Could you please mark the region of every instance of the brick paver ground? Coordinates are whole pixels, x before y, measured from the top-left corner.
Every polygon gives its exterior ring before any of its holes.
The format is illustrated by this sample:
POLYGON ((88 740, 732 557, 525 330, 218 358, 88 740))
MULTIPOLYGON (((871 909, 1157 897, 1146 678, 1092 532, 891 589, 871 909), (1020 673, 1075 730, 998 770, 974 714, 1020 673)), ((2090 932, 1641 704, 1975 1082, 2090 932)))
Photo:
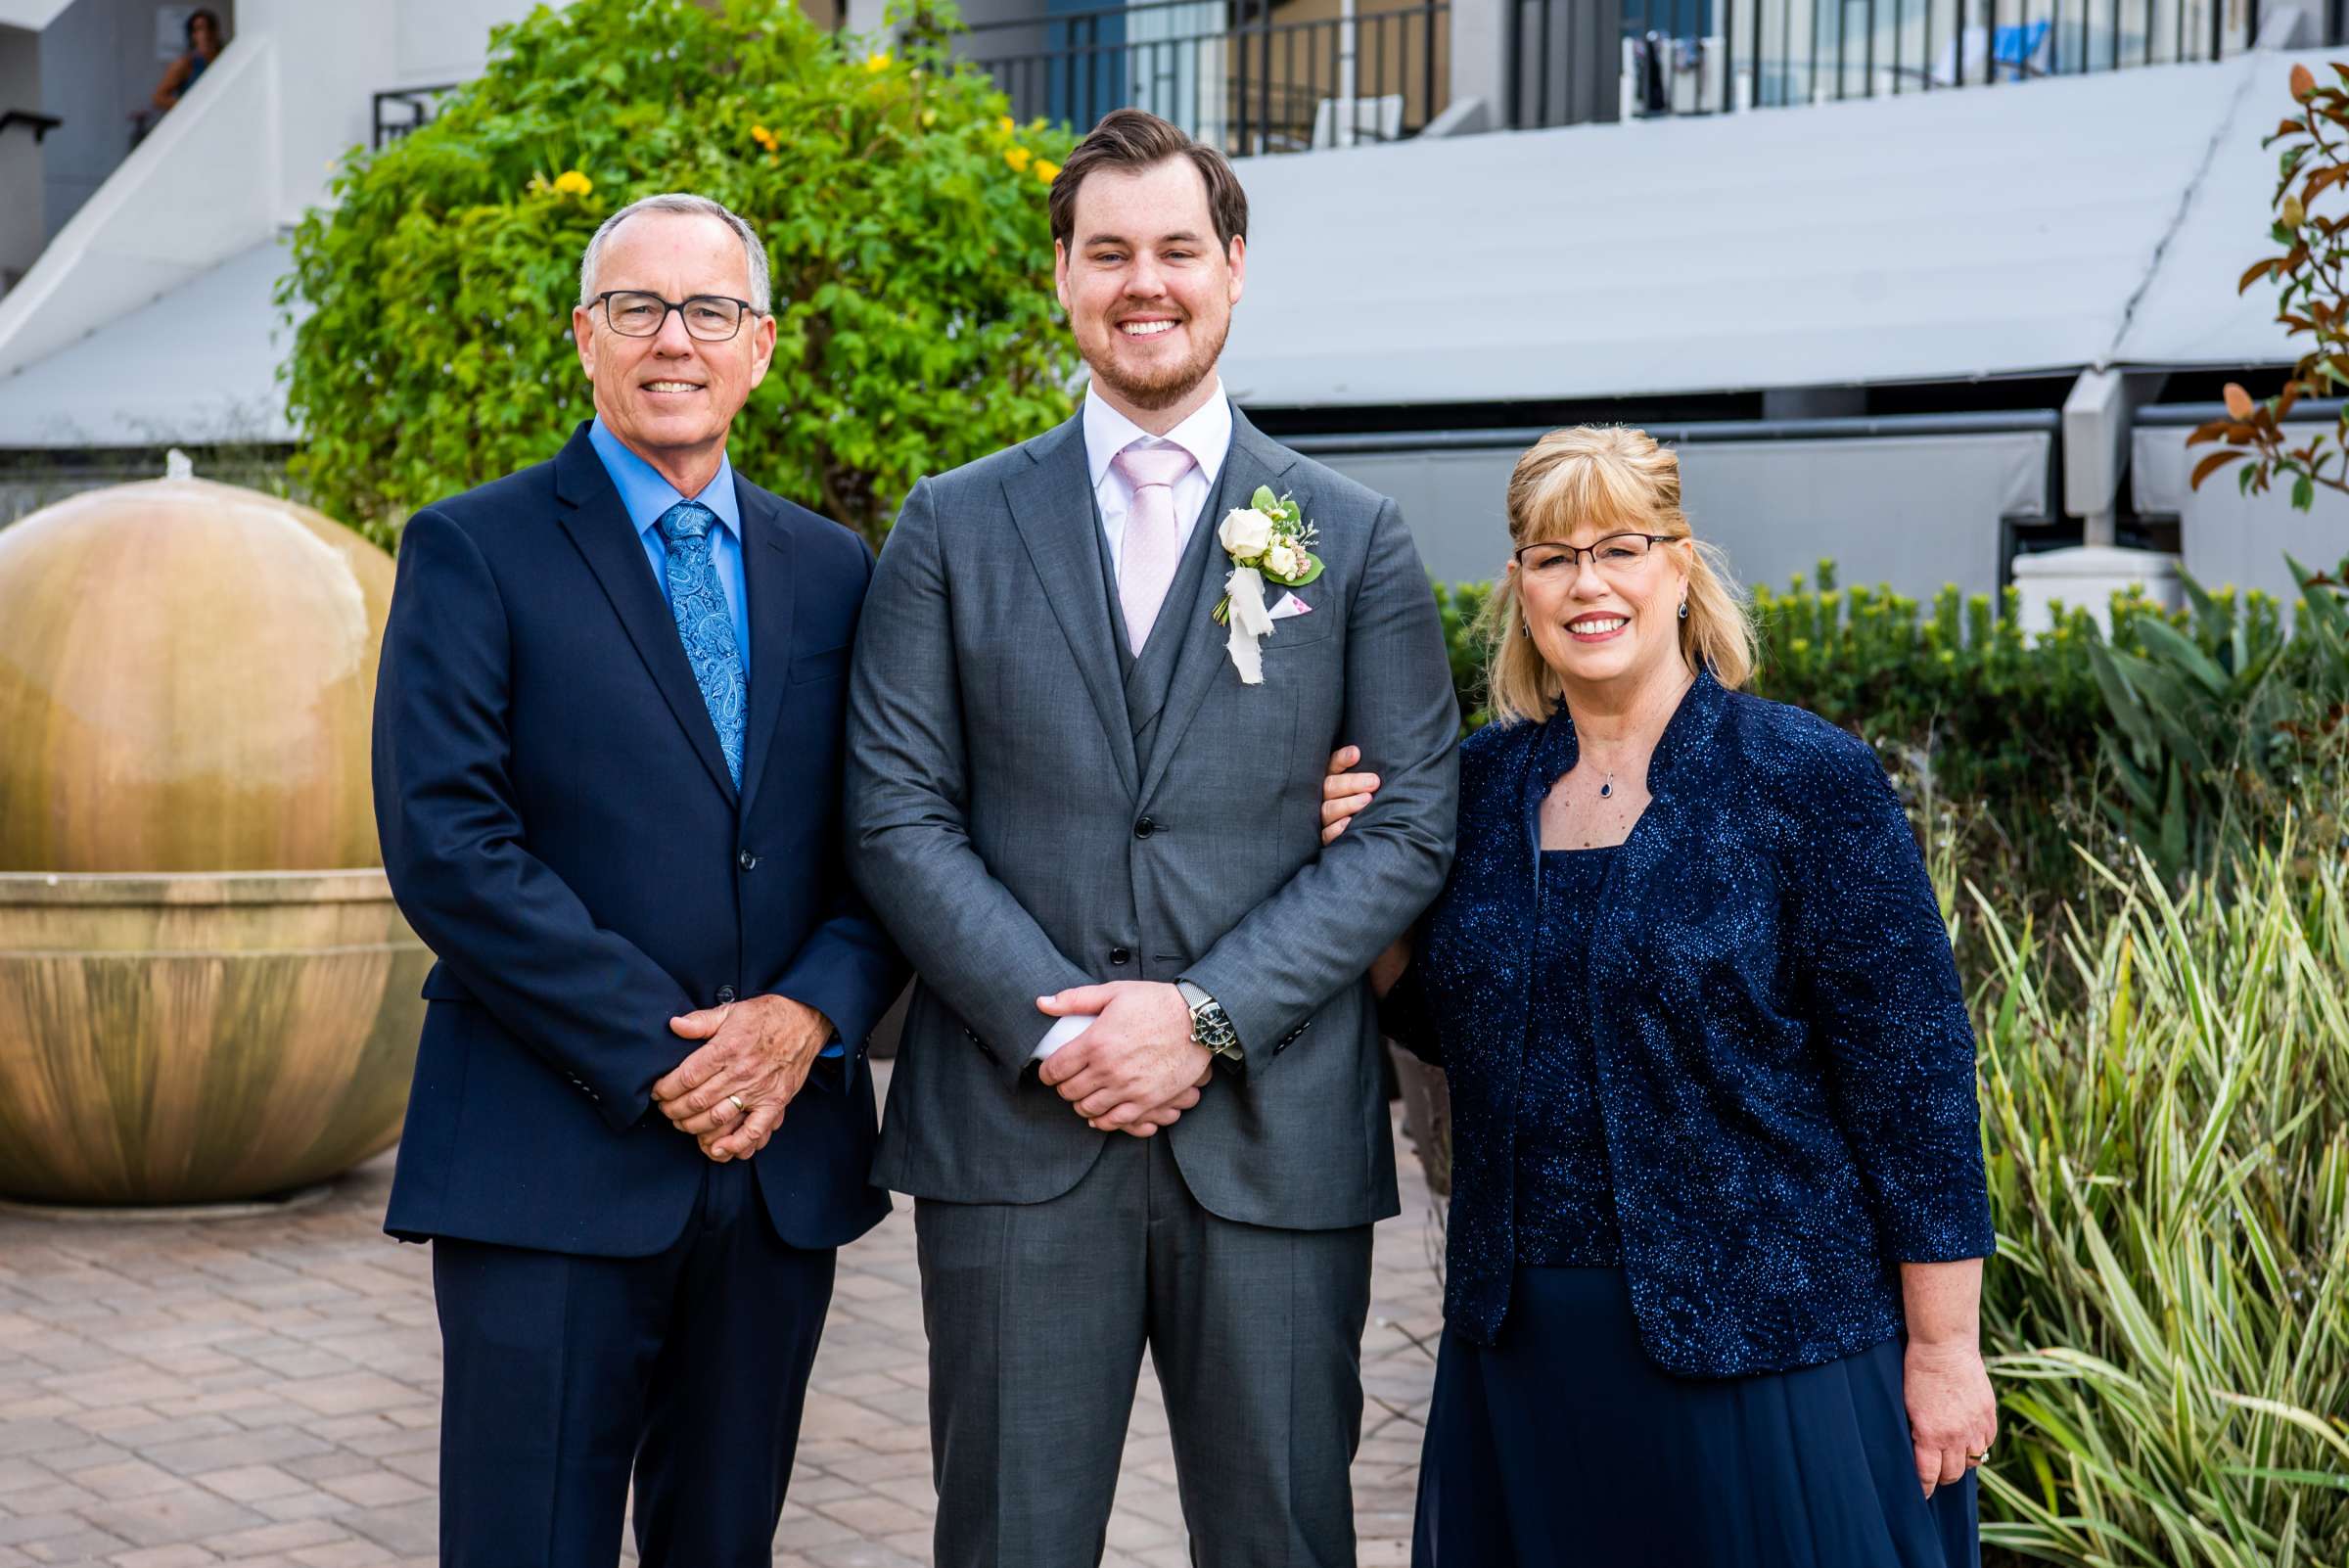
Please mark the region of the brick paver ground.
MULTIPOLYGON (((0 1568, 68 1563, 128 1568, 364 1568, 434 1563, 438 1358, 426 1250, 393 1243, 378 1229, 391 1175, 388 1156, 344 1179, 325 1203, 281 1216, 197 1223, 55 1222, 0 1215, 0 1568)), ((799 1466, 775 1543, 777 1568, 900 1568, 927 1562, 932 1506, 925 1420, 926 1368, 908 1203, 843 1255, 835 1300, 810 1389, 799 1466)), ((1406 1151, 1403 1217, 1380 1225, 1364 1370, 1369 1402, 1354 1480, 1363 1565, 1404 1564, 1440 1301, 1429 1254, 1429 1199, 1406 1151)), ((1163 1408, 1153 1377, 1145 1373, 1127 1448, 1107 1561, 1125 1568, 1172 1568, 1188 1562, 1163 1408)))

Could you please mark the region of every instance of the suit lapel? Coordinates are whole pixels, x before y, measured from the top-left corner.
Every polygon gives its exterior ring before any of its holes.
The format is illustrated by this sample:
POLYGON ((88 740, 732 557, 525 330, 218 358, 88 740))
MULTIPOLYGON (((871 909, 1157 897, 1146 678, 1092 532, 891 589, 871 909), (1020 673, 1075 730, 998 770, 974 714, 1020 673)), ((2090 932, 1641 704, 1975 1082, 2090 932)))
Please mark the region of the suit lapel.
POLYGON ((1091 485, 1080 415, 1027 446, 1033 465, 1004 484, 1006 500, 1048 605, 1067 641, 1079 674, 1105 732, 1124 786, 1130 796, 1136 791, 1138 769, 1122 689, 1121 664, 1105 598, 1098 585, 1101 576, 1091 485))
MULTIPOLYGON (((1213 609, 1223 593, 1228 567, 1219 543, 1210 543, 1214 554, 1180 624, 1183 641, 1138 798, 1148 804, 1201 705, 1226 671, 1228 628, 1214 622, 1213 609)), ((1231 444, 1218 482, 1217 497, 1198 527, 1213 530, 1222 521, 1213 508, 1243 503, 1262 484, 1280 491, 1279 479, 1296 462, 1296 456, 1262 435, 1234 408, 1231 444)), ((1300 497, 1311 516, 1311 497, 1300 497)), ((1171 605, 1160 618, 1175 612, 1171 605)))
POLYGON ((582 426, 557 457, 557 496, 563 504, 561 523, 600 582, 618 618, 714 782, 732 801, 735 790, 702 694, 694 678, 670 612, 652 572, 640 538, 582 426))
POLYGON ((771 496, 736 477, 738 507, 743 527, 742 546, 751 646, 743 802, 755 801, 775 737, 792 657, 797 577, 792 535, 779 519, 771 496))

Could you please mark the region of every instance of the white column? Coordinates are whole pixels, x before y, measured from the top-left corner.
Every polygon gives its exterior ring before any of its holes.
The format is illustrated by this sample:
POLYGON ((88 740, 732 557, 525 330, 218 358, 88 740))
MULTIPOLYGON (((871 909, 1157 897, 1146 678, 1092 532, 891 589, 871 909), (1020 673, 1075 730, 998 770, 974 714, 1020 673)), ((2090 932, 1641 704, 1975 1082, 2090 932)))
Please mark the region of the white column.
POLYGON ((2160 374, 2129 374, 2106 369, 2092 369, 2079 376, 2062 409, 2064 502, 2066 514, 2083 519, 2085 542, 2091 545, 2112 545, 2121 486, 2128 470, 2131 433, 2137 410, 2156 397, 2167 377, 2160 374))
POLYGON ((1444 115, 1451 132, 1507 129, 1510 72, 1510 18, 1519 0, 1451 0, 1448 18, 1450 54, 1450 104, 1444 115))
POLYGON ((2116 543, 2119 501, 2131 455, 2131 435, 2137 408, 2156 397, 2166 377, 2093 369, 2080 375, 2061 411, 2064 512, 2083 520, 2083 546, 2015 557, 2013 571, 2022 623, 2027 630, 2046 630, 2052 625, 2051 606, 2056 602, 2089 610, 2108 625, 2111 594, 2136 585, 2164 608, 2176 608, 2182 599, 2179 558, 2162 552, 2119 548, 2116 543))
POLYGON ((2088 609, 2108 632, 2110 628, 2110 600, 2115 593, 2138 587, 2154 603, 2169 611, 2179 608, 2183 599, 2179 558, 2168 554, 2104 545, 2086 545, 2015 557, 2011 571, 2018 595, 2018 616, 2024 631, 2039 632, 2053 628, 2053 605, 2088 609))

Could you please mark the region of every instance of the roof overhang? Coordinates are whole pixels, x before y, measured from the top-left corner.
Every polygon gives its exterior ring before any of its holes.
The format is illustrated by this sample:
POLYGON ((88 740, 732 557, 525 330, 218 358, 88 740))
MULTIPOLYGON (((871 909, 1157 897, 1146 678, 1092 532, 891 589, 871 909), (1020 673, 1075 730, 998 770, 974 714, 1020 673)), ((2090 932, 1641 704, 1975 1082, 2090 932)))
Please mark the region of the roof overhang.
POLYGON ((36 31, 43 29, 71 4, 73 0, 0 0, 0 25, 12 26, 36 31))

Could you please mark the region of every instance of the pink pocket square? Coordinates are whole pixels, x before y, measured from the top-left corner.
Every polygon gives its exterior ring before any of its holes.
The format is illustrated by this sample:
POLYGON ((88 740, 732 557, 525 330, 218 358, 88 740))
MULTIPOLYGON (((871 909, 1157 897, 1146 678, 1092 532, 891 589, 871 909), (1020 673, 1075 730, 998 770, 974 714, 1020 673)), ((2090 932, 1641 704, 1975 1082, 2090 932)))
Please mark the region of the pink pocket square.
POLYGON ((1313 607, 1291 591, 1268 610, 1268 619, 1276 622, 1281 620, 1312 613, 1313 607))

